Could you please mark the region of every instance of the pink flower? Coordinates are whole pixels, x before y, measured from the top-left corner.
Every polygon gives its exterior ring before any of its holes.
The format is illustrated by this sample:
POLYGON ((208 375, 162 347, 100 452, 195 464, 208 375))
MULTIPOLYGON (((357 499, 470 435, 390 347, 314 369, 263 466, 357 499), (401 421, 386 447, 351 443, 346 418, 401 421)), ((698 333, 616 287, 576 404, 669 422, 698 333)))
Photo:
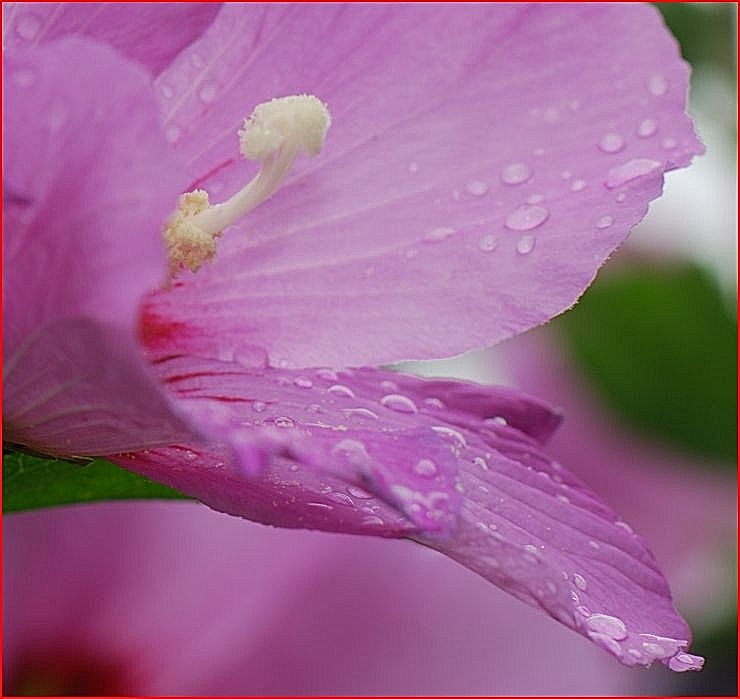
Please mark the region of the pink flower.
POLYGON ((227 5, 214 17, 204 6, 136 10, 19 5, 7 12, 4 210, 6 279, 4 417, 6 439, 56 456, 99 455, 197 497, 216 509, 270 524, 411 539, 437 549, 594 641, 629 666, 662 661, 675 670, 698 669, 702 660, 687 653, 690 631, 673 607, 667 585, 641 538, 542 449, 561 417, 542 402, 510 390, 455 381, 426 381, 372 367, 392 360, 443 356, 492 343, 541 323, 570 306, 661 190, 664 171, 685 165, 702 149, 684 112, 688 70, 653 9, 628 6, 413 6, 227 5), (226 205, 172 224, 179 194, 197 189, 226 205), (259 175, 237 199, 229 200, 256 172, 237 152, 236 134, 245 116, 259 104, 240 133, 243 153, 263 160, 259 175), (323 151, 315 160, 299 159, 277 192, 299 148, 316 155, 331 120, 323 151), (271 98, 305 94, 309 97, 264 108, 271 98), (167 221, 167 252, 160 234, 167 221))

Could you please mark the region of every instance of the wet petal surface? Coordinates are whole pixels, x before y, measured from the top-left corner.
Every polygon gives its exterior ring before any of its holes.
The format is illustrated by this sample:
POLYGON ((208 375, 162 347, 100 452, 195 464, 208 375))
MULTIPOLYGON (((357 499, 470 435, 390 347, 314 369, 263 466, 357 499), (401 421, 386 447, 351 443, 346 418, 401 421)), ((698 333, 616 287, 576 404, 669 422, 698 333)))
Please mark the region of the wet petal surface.
MULTIPOLYGON (((216 509, 274 525, 414 539, 445 553, 520 599, 539 608, 584 635, 628 665, 648 665, 656 660, 698 666, 701 662, 683 658, 690 639, 688 627, 674 609, 666 582, 642 540, 583 484, 547 456, 538 440, 514 427, 528 398, 462 383, 455 393, 455 382, 427 381, 374 369, 290 371, 172 357, 156 363, 161 375, 180 398, 213 416, 215 403, 221 406, 223 425, 229 424, 233 436, 267 433, 274 444, 282 442, 283 453, 250 475, 234 466, 229 448, 180 447, 159 449, 114 457, 117 463, 193 494, 216 509), (482 395, 488 389, 491 411, 480 409, 482 395), (474 397, 468 410, 461 398, 469 387, 474 397), (444 404, 449 393, 454 407, 444 404)), ((545 406, 532 402, 531 411, 541 413, 545 406)))
POLYGON ((213 200, 225 198, 245 183, 255 168, 238 157, 235 134, 253 104, 281 95, 310 92, 328 103, 333 123, 321 156, 301 161, 282 190, 223 235, 217 261, 151 301, 154 312, 184 321, 189 327, 178 339, 180 348, 219 357, 247 337, 267 349, 274 366, 356 365, 451 355, 472 347, 488 345, 539 324, 570 306, 661 190, 663 172, 686 165, 702 149, 684 112, 688 70, 654 8, 629 5, 494 5, 454 7, 368 6, 254 6, 248 14, 238 6, 227 6, 201 40, 193 44, 158 80, 167 137, 189 162, 192 183, 210 191, 213 200))

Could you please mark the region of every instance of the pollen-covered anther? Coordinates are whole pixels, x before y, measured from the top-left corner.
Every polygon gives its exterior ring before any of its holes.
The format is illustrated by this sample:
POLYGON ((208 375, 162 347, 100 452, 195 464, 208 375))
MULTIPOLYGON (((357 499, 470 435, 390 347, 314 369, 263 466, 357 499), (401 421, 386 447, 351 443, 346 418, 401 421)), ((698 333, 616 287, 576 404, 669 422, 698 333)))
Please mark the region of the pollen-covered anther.
POLYGON ((172 277, 183 267, 195 272, 208 260, 214 257, 216 251, 215 238, 219 235, 220 231, 213 233, 203 230, 196 222, 197 215, 209 208, 208 194, 202 190, 195 190, 181 196, 176 211, 172 214, 165 227, 163 234, 168 253, 170 277, 172 277))
POLYGON ((170 275, 174 276, 183 267, 195 272, 209 259, 215 255, 215 240, 223 230, 271 196, 283 182, 301 150, 312 157, 321 151, 331 120, 329 112, 325 104, 311 94, 278 98, 258 105, 239 132, 240 150, 246 159, 262 161, 260 171, 245 187, 225 202, 209 206, 207 193, 199 189, 181 197, 178 208, 169 221, 164 232, 170 263, 170 275))

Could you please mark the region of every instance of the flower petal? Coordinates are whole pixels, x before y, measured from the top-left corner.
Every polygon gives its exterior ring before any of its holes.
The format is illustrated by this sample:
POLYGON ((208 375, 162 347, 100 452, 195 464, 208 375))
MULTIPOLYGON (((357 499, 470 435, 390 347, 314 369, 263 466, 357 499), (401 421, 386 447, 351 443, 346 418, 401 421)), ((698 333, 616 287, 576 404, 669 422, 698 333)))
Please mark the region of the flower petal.
POLYGON ((415 539, 454 558, 518 598, 540 608, 609 651, 625 664, 682 663, 690 637, 688 628, 673 607, 668 586, 643 542, 604 503, 543 452, 537 440, 508 423, 518 422, 528 399, 513 392, 461 384, 457 391, 453 381, 427 381, 373 369, 310 372, 248 367, 215 361, 175 358, 158 362, 157 367, 183 402, 220 403, 233 424, 282 432, 286 453, 265 465, 262 475, 247 478, 230 464, 228 447, 202 448, 190 445, 113 457, 117 463, 195 495, 214 508, 273 525, 415 539), (481 409, 485 392, 496 409, 492 415, 481 409), (461 397, 469 390, 473 398, 469 410, 461 397), (444 405, 448 394, 454 407, 444 405))
POLYGON ((137 345, 138 308, 143 294, 161 283, 167 268, 159 228, 181 185, 180 171, 160 132, 147 74, 109 49, 85 40, 70 38, 36 50, 4 52, 5 98, 4 122, 3 237, 4 311, 3 315, 4 397, 3 415, 5 439, 58 455, 97 454, 192 438, 152 380, 137 345), (80 98, 95 93, 95 103, 80 98))
POLYGON ((71 35, 87 37, 108 44, 128 57, 141 63, 155 75, 167 67, 179 52, 202 34, 220 9, 220 3, 143 3, 131 8, 122 3, 3 3, 4 48, 26 48, 71 35))
POLYGON ((476 346, 485 346, 539 324, 572 305, 613 250, 644 215, 649 201, 661 193, 663 172, 686 165, 702 149, 685 114, 688 69, 654 7, 612 4, 496 5, 249 6, 228 6, 205 34, 158 79, 169 138, 189 162, 192 182, 210 191, 214 200, 229 196, 253 174, 254 166, 238 158, 236 132, 253 104, 283 95, 309 91, 329 103, 333 123, 322 155, 300 163, 284 188, 223 235, 216 261, 150 301, 154 312, 183 322, 180 348, 221 357, 245 340, 268 348, 271 364, 279 366, 356 365, 451 355, 476 346))

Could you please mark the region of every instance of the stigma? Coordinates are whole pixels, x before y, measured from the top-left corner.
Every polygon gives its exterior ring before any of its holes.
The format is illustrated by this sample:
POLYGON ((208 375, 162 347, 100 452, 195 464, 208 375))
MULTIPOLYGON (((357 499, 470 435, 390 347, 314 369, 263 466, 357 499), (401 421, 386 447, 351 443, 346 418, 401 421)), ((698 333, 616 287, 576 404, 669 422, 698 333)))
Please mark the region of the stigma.
POLYGON ((280 187, 300 152, 313 156, 321 151, 331 120, 330 114, 325 104, 313 95, 298 95, 279 98, 257 105, 238 133, 241 154, 247 159, 261 161, 260 171, 246 186, 225 202, 210 204, 207 192, 197 189, 181 196, 177 208, 168 220, 163 233, 168 255, 170 280, 183 268, 195 272, 216 255, 216 240, 224 229, 265 201, 280 187))

